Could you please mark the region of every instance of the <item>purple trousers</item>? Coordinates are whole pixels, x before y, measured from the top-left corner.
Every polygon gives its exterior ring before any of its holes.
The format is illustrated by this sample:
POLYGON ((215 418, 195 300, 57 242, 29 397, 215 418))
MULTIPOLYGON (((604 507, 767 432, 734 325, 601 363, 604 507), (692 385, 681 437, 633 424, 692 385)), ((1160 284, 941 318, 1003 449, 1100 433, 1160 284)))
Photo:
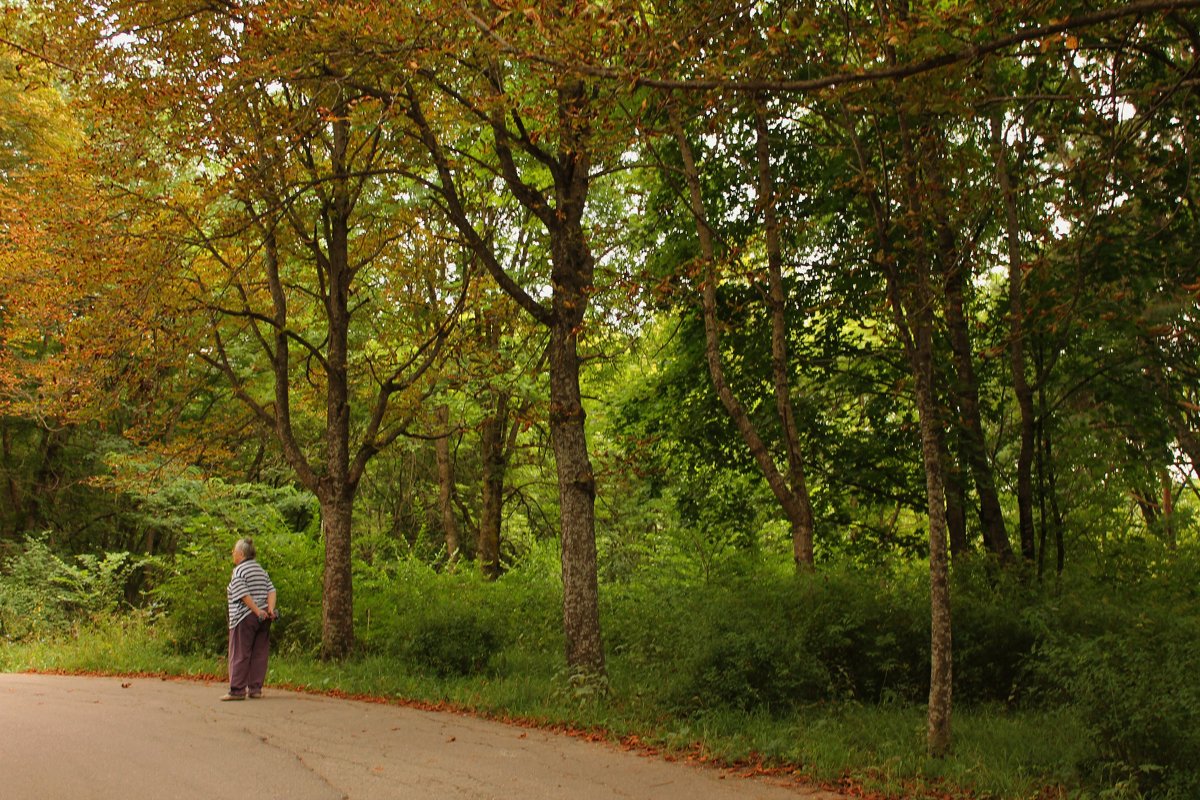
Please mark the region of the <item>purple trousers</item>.
POLYGON ((247 693, 256 694, 261 693, 267 670, 269 650, 269 635, 271 619, 260 621, 255 614, 250 614, 229 631, 229 642, 228 659, 230 686, 230 694, 240 696, 247 693))

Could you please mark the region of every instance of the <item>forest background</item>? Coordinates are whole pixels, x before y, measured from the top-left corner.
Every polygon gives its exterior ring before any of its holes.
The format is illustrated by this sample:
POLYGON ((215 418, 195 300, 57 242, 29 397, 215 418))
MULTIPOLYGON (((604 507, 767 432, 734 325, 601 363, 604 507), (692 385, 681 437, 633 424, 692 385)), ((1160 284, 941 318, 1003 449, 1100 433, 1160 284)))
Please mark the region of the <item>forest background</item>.
POLYGON ((1200 790, 1200 542, 1200 338, 1196 150, 1200 119, 1200 2, 687 2, 128 2, 9 2, 0 28, 0 666, 220 673, 229 546, 251 534, 282 596, 273 677, 299 685, 433 700, 577 727, 721 760, 781 768, 847 789, 903 796, 1194 798, 1200 790))

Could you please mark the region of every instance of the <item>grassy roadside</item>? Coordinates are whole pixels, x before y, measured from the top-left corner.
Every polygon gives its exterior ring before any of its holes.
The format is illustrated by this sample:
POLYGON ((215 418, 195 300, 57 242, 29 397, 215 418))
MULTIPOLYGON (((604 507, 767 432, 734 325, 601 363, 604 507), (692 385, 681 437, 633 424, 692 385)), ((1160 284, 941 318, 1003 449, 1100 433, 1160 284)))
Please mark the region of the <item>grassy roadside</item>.
MULTIPOLYGON (((815 704, 785 715, 729 710, 684 716, 669 714, 651 702, 634 669, 617 655, 610 662, 612 693, 605 699, 583 689, 571 689, 552 659, 517 654, 488 676, 441 678, 420 674, 398 659, 376 655, 330 664, 297 653, 273 655, 268 683, 308 691, 370 697, 466 711, 488 717, 617 740, 629 746, 756 771, 768 770, 868 798, 961 798, 1023 800, 1089 796, 1078 788, 1073 765, 1086 756, 1086 734, 1070 710, 1009 712, 998 709, 959 710, 955 720, 956 752, 946 760, 930 760, 923 753, 924 710, 908 704, 873 706, 850 702, 815 704)), ((148 673, 222 678, 225 664, 218 657, 178 655, 144 617, 133 616, 74 629, 70 635, 50 640, 0 643, 0 670, 116 674, 148 673)))

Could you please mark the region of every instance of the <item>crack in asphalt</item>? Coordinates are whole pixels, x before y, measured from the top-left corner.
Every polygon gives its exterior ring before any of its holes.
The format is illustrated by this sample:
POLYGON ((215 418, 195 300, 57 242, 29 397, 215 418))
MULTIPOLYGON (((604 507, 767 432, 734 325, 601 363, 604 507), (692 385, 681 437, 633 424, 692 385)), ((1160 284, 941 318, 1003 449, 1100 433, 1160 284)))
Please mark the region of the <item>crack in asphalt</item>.
POLYGON ((263 745, 292 757, 308 772, 314 776, 327 786, 343 800, 350 800, 349 792, 339 787, 329 778, 318 769, 308 762, 301 753, 289 746, 275 743, 270 737, 257 732, 248 727, 243 727, 243 732, 259 740, 263 745))

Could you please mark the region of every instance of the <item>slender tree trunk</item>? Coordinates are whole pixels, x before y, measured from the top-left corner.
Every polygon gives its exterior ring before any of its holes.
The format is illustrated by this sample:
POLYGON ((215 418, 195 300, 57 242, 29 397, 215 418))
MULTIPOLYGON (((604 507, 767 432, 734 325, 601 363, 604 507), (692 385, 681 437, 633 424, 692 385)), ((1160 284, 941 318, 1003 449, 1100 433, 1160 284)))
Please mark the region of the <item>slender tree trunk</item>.
POLYGON ((1058 505, 1056 494, 1052 491, 1050 497, 1050 501, 1052 512, 1052 520, 1054 524, 1054 528, 1056 549, 1056 575, 1061 577, 1065 567, 1065 551, 1064 528, 1064 520, 1058 505))
POLYGON ((1020 414, 1020 448, 1017 461, 1017 492, 1019 536, 1022 554, 1027 563, 1032 563, 1035 557, 1032 468, 1035 446, 1034 426, 1035 422, 1033 394, 1026 377, 1026 361, 1025 310, 1019 222, 1016 198, 1008 168, 1008 149, 1005 143, 1001 119, 997 116, 992 119, 992 138, 998 180, 1004 204, 1008 255, 1008 284, 1010 304, 1009 330, 1010 362, 1014 391, 1020 414))
POLYGON ((782 276, 782 250, 780 242, 779 225, 775 207, 776 195, 770 158, 769 133, 765 108, 761 97, 754 101, 759 198, 762 205, 768 259, 772 370, 776 409, 783 433, 787 463, 787 480, 796 509, 795 518, 789 516, 792 532, 794 560, 798 568, 811 568, 814 563, 814 518, 810 496, 807 488, 803 455, 791 397, 787 335, 786 300, 782 276))
POLYGON ((482 497, 480 516, 478 549, 481 571, 488 580, 496 580, 501 573, 500 550, 500 540, 503 509, 503 488, 507 462, 507 450, 505 440, 505 431, 508 414, 509 394, 502 391, 497 394, 493 410, 481 427, 482 497))
POLYGON ((266 445, 264 441, 260 439, 258 443, 255 456, 251 464, 247 469, 246 476, 246 482, 251 483, 258 482, 261 475, 261 470, 265 455, 266 449, 266 445))
MULTIPOLYGON (((698 171, 692 150, 676 112, 672 110, 671 122, 674 134, 682 155, 684 174, 689 190, 689 203, 695 222, 705 269, 702 279, 702 310, 705 332, 705 356, 714 389, 789 521, 792 534, 794 560, 798 570, 807 570, 813 567, 812 537, 813 516, 806 489, 803 485, 803 474, 798 452, 792 460, 798 469, 796 476, 802 481, 799 494, 780 470, 746 410, 727 383, 721 358, 719 321, 717 315, 715 249, 703 201, 698 171)), ((777 398, 779 383, 776 379, 777 398)))
MULTIPOLYGON (((1037 445, 1035 456, 1035 464, 1037 477, 1038 527, 1039 544, 1037 550, 1037 576, 1040 582, 1044 576, 1048 526, 1049 527, 1047 507, 1048 502, 1047 469, 1045 454, 1046 447, 1045 420, 1045 398, 1043 389, 1039 384, 1038 393, 1038 413, 1035 429, 1037 445)), ((1039 364, 1040 373, 1040 359, 1035 353, 1035 359, 1039 364)))
MULTIPOLYGON (((947 549, 944 480, 941 470, 941 424, 934 385, 933 329, 935 300, 930 286, 933 258, 926 239, 918 229, 915 238, 915 274, 902 286, 900 270, 892 257, 886 259, 889 298, 910 362, 920 426, 922 458, 925 470, 929 519, 929 561, 931 594, 930 687, 927 711, 927 751, 931 757, 941 758, 949 753, 952 741, 952 623, 947 549)), ((912 131, 906 112, 898 109, 897 118, 906 169, 904 179, 912 217, 919 223, 923 216, 924 202, 917 180, 919 161, 916 157, 912 131)), ((887 228, 880 228, 881 241, 891 243, 887 228)), ((875 200, 877 224, 883 218, 875 200)), ((892 248, 885 247, 885 258, 892 248)))
POLYGON ((1162 500, 1161 504, 1163 521, 1163 531, 1166 543, 1171 550, 1176 548, 1176 533, 1174 515, 1174 505, 1173 488, 1169 471, 1163 468, 1160 472, 1161 492, 1162 500))
POLYGON ((970 556, 970 546, 967 535, 966 514, 966 497, 959 467, 951 455, 945 439, 944 429, 939 424, 939 454, 941 459, 945 498, 948 537, 951 555, 955 562, 970 556))
POLYGON ((1056 575, 1061 576, 1065 565, 1064 519, 1057 500, 1057 470, 1053 455, 1051 430, 1047 427, 1044 431, 1044 459, 1047 478, 1047 492, 1050 509, 1050 519, 1054 535, 1056 550, 1056 575))
POLYGON ((1011 560, 1012 551, 1004 521, 993 470, 988 458, 987 445, 981 418, 978 387, 973 361, 973 352, 964 305, 963 291, 966 270, 960 265, 952 265, 945 276, 946 320, 955 366, 956 378, 953 382, 961 419, 960 430, 980 504, 980 517, 989 550, 1003 561, 1011 560))
POLYGON ((887 269, 888 295, 914 378, 914 391, 919 423, 922 459, 925 473, 929 523, 929 560, 931 597, 930 688, 927 711, 927 749, 930 756, 941 758, 949 753, 952 741, 952 701, 953 665, 952 624, 944 474, 942 468, 946 448, 934 385, 933 332, 933 300, 924 274, 914 277, 908 292, 901 286, 899 269, 892 263, 887 269))
MULTIPOLYGON (((951 385, 959 407, 959 425, 980 504, 980 516, 986 545, 1002 561, 1011 560, 1012 552, 1006 529, 981 418, 978 381, 975 370, 973 349, 965 306, 965 295, 970 274, 969 257, 960 243, 961 238, 951 222, 949 212, 949 187, 942 170, 944 144, 943 135, 926 132, 920 141, 920 168, 928 185, 920 188, 910 182, 910 196, 915 210, 925 209, 936 235, 936 252, 932 261, 939 267, 943 283, 945 323, 951 348, 955 370, 951 385)), ((910 152, 915 158, 917 150, 910 145, 910 152)))
POLYGON ((454 511, 453 499, 455 488, 454 466, 450 447, 449 408, 443 403, 434 411, 439 434, 434 443, 439 485, 438 502, 445 543, 448 565, 452 566, 458 561, 460 554, 460 532, 457 518, 454 511))
MULTIPOLYGON (((922 459, 925 470, 930 542, 931 631, 930 650, 931 661, 930 690, 927 712, 927 750, 932 757, 942 757, 949 752, 952 741, 952 621, 946 536, 947 532, 944 479, 941 467, 945 443, 934 389, 933 346, 934 300, 928 284, 927 249, 919 236, 915 237, 915 249, 923 258, 914 259, 920 272, 903 282, 893 235, 893 222, 879 192, 873 188, 866 192, 875 228, 879 257, 886 280, 887 294, 896 329, 910 364, 919 419, 922 459)), ((911 133, 905 113, 897 109, 905 164, 910 168, 904 178, 912 208, 912 216, 919 219, 921 207, 920 196, 916 190, 911 133)), ((847 116, 847 128, 852 140, 863 178, 872 177, 866 152, 855 131, 855 121, 847 116)), ((895 53, 889 50, 889 61, 895 63, 895 53)))
MULTIPOLYGON (((12 427, 4 422, 0 422, 0 452, 3 456, 3 462, 6 479, 6 486, 13 526, 12 534, 21 533, 16 523, 20 516, 23 504, 20 484, 17 479, 16 465, 13 458, 13 438, 12 427)), ((9 526, 5 526, 6 532, 9 526)))
POLYGON ((932 758, 948 755, 951 745, 952 683, 952 633, 944 490, 941 468, 940 435, 940 422, 932 385, 932 315, 926 300, 919 298, 917 302, 926 307, 918 310, 913 355, 913 367, 928 499, 931 599, 931 685, 928 703, 927 728, 927 749, 932 758))

